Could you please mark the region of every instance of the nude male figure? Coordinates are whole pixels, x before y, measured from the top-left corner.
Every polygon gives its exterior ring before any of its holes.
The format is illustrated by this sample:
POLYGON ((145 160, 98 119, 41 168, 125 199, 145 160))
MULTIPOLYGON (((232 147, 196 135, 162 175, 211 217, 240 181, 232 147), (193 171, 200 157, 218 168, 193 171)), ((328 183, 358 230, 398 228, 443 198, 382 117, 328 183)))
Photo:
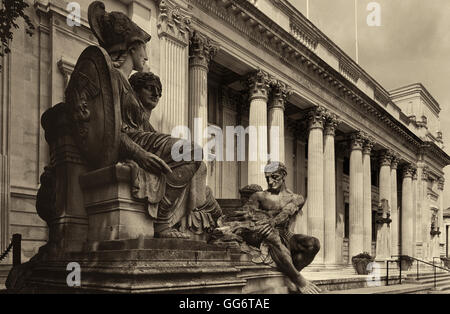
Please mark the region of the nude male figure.
POLYGON ((268 187, 267 191, 256 192, 251 196, 243 208, 243 212, 248 212, 256 221, 255 226, 249 236, 256 242, 263 242, 268 246, 270 255, 278 267, 296 286, 299 291, 304 294, 318 294, 321 290, 312 283, 306 280, 300 273, 302 269, 311 263, 320 249, 320 244, 317 238, 299 234, 294 234, 288 230, 289 222, 290 218, 300 211, 305 202, 303 196, 295 194, 286 188, 285 181, 287 170, 283 163, 279 162, 272 162, 265 167, 265 176, 267 181, 268 187))

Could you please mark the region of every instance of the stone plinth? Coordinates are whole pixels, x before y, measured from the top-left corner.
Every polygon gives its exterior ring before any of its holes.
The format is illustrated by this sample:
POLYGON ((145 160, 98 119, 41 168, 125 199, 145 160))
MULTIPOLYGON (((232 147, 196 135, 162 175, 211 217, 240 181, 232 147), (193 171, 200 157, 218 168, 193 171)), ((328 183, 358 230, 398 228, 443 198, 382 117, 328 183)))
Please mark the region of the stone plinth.
POLYGON ((88 230, 88 243, 99 241, 126 239, 134 239, 140 237, 153 237, 154 231, 153 220, 149 214, 147 209, 147 205, 145 201, 134 199, 131 194, 130 180, 130 168, 122 164, 116 164, 116 165, 90 172, 80 177, 80 183, 83 193, 84 205, 87 213, 89 225, 88 230))
POLYGON ((274 269, 265 265, 256 265, 251 262, 249 257, 235 249, 209 244, 204 241, 199 241, 180 239, 162 239, 141 237, 133 240, 117 240, 100 242, 89 251, 67 254, 62 258, 47 261, 37 266, 32 276, 28 281, 28 288, 24 292, 91 293, 263 293, 287 293, 285 277, 274 269), (81 269, 80 287, 68 287, 66 281, 67 274, 66 265, 71 262, 77 262, 81 269))

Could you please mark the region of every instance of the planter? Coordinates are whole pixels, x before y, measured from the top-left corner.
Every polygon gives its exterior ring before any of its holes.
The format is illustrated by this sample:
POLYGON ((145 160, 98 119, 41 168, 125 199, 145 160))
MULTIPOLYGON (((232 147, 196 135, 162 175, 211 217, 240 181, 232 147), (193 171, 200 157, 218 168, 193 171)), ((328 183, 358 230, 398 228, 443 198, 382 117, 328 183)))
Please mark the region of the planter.
POLYGON ((358 259, 357 261, 353 262, 353 266, 358 275, 368 275, 369 273, 368 269, 367 268, 368 264, 372 262, 371 261, 367 259, 358 259))
POLYGON ((374 261, 373 257, 369 255, 371 254, 366 253, 362 253, 352 257, 352 264, 357 274, 362 275, 368 275, 369 273, 368 269, 367 268, 368 264, 374 261))
POLYGON ((402 258, 401 261, 400 266, 402 271, 408 271, 411 267, 413 263, 414 260, 412 259, 406 258, 402 258))

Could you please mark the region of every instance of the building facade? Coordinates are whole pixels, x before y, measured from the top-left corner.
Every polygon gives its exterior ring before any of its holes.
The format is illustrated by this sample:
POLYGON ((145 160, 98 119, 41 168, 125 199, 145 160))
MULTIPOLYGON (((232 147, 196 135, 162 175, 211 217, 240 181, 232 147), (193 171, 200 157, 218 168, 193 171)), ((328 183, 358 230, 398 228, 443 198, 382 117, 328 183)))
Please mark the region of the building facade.
MULTIPOLYGON (((293 226, 295 231, 317 237, 322 245, 314 263, 325 267, 346 266, 354 255, 364 252, 376 253, 376 214, 381 200, 387 200, 390 208, 390 255, 404 254, 427 260, 445 254, 443 205, 444 167, 450 164, 450 158, 444 151, 439 119, 440 106, 421 83, 387 91, 286 0, 113 0, 104 1, 107 11, 122 11, 153 37, 147 47, 149 58, 148 69, 161 77, 164 95, 151 117, 152 126, 168 134, 178 126, 187 126, 199 135, 208 126, 223 131, 223 146, 216 145, 208 156, 208 182, 217 198, 230 199, 239 198, 239 189, 248 184, 266 185, 262 169, 268 154, 285 163, 288 169, 287 185, 290 190, 306 195, 307 203, 293 226), (238 161, 234 153, 224 158, 226 142, 236 148, 243 143, 246 159, 238 161), (227 126, 256 127, 257 132, 246 134, 225 132, 227 126)), ((36 215, 35 204, 40 174, 49 162, 48 148, 39 119, 46 109, 64 100, 64 90, 79 55, 87 46, 96 43, 87 23, 87 7, 91 1, 80 0, 81 18, 79 26, 68 23, 67 2, 62 0, 38 0, 27 10, 37 28, 33 31, 22 27, 13 34, 12 53, 2 58, 1 87, 0 244, 0 252, 6 248, 13 233, 21 233, 23 237, 22 252, 25 260, 34 255, 47 238, 45 223, 36 215)))

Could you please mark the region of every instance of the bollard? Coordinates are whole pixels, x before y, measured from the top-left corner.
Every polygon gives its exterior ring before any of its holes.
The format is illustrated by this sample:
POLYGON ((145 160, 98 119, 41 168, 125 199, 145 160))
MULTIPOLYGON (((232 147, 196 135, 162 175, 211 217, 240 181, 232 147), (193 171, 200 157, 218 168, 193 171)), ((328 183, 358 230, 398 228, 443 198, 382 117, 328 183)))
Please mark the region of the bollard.
POLYGON ((13 262, 13 267, 21 264, 21 240, 22 238, 21 234, 13 234, 12 238, 13 248, 13 258, 12 256, 13 262))

